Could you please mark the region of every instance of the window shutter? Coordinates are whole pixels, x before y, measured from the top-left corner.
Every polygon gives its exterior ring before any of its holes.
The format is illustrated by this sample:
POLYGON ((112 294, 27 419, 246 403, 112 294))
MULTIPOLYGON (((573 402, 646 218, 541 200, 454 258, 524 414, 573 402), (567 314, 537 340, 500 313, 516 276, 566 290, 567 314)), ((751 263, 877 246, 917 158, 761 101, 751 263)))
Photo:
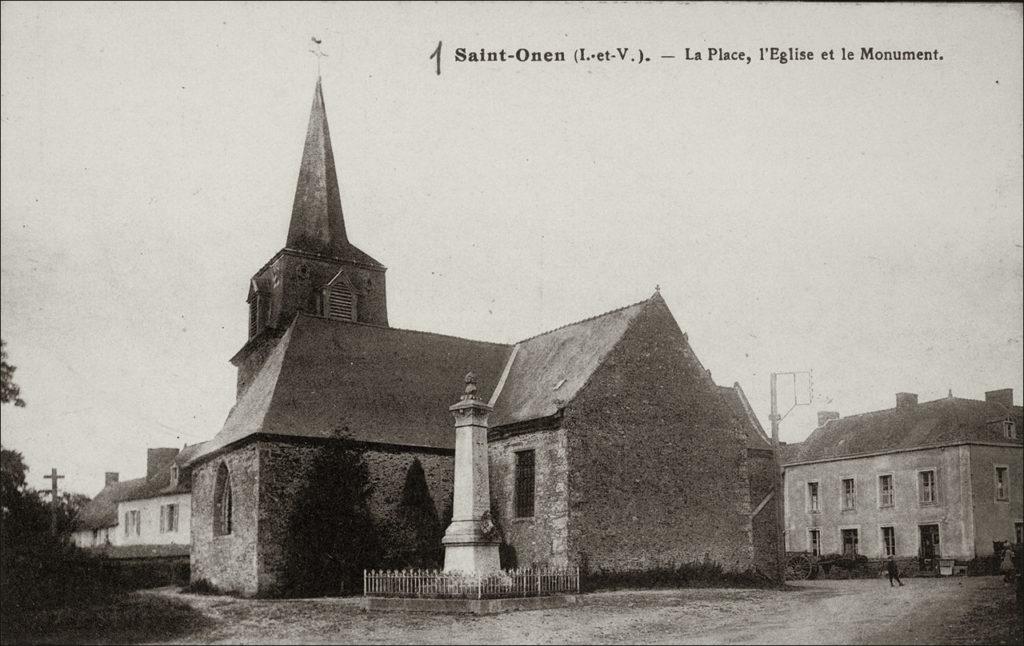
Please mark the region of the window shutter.
POLYGON ((356 320, 355 296, 344 284, 335 284, 330 287, 328 298, 328 317, 335 319, 352 321, 356 320))
POLYGON ((166 516, 167 506, 161 506, 160 511, 160 532, 163 533, 166 531, 166 516))

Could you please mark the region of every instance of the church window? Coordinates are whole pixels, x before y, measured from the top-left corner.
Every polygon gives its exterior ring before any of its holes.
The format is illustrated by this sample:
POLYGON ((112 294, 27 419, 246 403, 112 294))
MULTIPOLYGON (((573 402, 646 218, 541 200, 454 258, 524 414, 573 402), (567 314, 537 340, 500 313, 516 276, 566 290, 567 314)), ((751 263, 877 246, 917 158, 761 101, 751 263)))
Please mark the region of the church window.
POLYGON ((214 491, 214 535, 227 535, 232 533, 232 493, 229 474, 226 464, 222 463, 218 470, 214 491))
POLYGON ((326 291, 327 311, 326 313, 329 318, 341 320, 356 321, 356 297, 349 288, 345 284, 338 282, 328 287, 326 291))
POLYGON ((530 517, 534 516, 535 490, 535 452, 531 450, 515 452, 515 505, 516 517, 530 517))

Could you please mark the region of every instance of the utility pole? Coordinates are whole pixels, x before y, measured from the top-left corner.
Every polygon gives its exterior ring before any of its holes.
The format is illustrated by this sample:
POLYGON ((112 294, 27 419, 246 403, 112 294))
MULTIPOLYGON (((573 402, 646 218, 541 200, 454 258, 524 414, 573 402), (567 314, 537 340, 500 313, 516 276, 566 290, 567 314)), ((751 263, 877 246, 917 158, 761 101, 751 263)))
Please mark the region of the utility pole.
POLYGON ((783 487, 783 472, 779 444, 779 426, 782 420, 798 405, 806 405, 810 403, 810 380, 808 384, 808 401, 802 404, 798 400, 796 396, 796 375, 807 374, 810 379, 810 371, 770 373, 770 383, 771 408, 769 417, 771 428, 772 444, 775 466, 774 490, 776 494, 776 525, 779 529, 777 544, 777 575, 780 585, 785 583, 786 565, 785 538, 785 520, 784 509, 785 493, 783 487), (778 408, 777 379, 779 375, 787 375, 793 378, 794 403, 785 414, 780 416, 778 408))
POLYGON ((43 477, 51 480, 51 534, 57 536, 58 504, 58 480, 64 478, 64 475, 59 475, 56 468, 52 468, 50 474, 43 477))

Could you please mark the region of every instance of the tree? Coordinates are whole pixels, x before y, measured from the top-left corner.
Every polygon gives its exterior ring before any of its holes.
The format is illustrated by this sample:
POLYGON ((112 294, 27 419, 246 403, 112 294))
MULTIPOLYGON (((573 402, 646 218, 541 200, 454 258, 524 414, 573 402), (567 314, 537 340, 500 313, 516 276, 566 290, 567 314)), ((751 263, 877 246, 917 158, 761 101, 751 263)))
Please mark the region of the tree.
POLYGON ((16 367, 7 362, 8 355, 3 348, 6 342, 0 339, 0 404, 12 403, 17 407, 26 407, 25 401, 20 398, 20 387, 13 382, 13 377, 16 367))

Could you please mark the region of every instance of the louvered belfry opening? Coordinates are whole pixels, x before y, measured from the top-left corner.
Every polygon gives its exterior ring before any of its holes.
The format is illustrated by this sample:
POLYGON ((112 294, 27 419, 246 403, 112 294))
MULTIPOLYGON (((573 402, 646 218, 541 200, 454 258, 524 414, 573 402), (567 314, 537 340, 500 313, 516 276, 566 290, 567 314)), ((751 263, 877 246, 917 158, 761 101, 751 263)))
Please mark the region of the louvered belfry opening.
POLYGON ((329 288, 328 295, 328 300, 327 317, 334 319, 352 321, 356 321, 356 297, 346 285, 340 283, 336 283, 329 288))
POLYGON ((249 306, 249 339, 253 338, 258 333, 258 297, 254 296, 250 301, 249 306))

